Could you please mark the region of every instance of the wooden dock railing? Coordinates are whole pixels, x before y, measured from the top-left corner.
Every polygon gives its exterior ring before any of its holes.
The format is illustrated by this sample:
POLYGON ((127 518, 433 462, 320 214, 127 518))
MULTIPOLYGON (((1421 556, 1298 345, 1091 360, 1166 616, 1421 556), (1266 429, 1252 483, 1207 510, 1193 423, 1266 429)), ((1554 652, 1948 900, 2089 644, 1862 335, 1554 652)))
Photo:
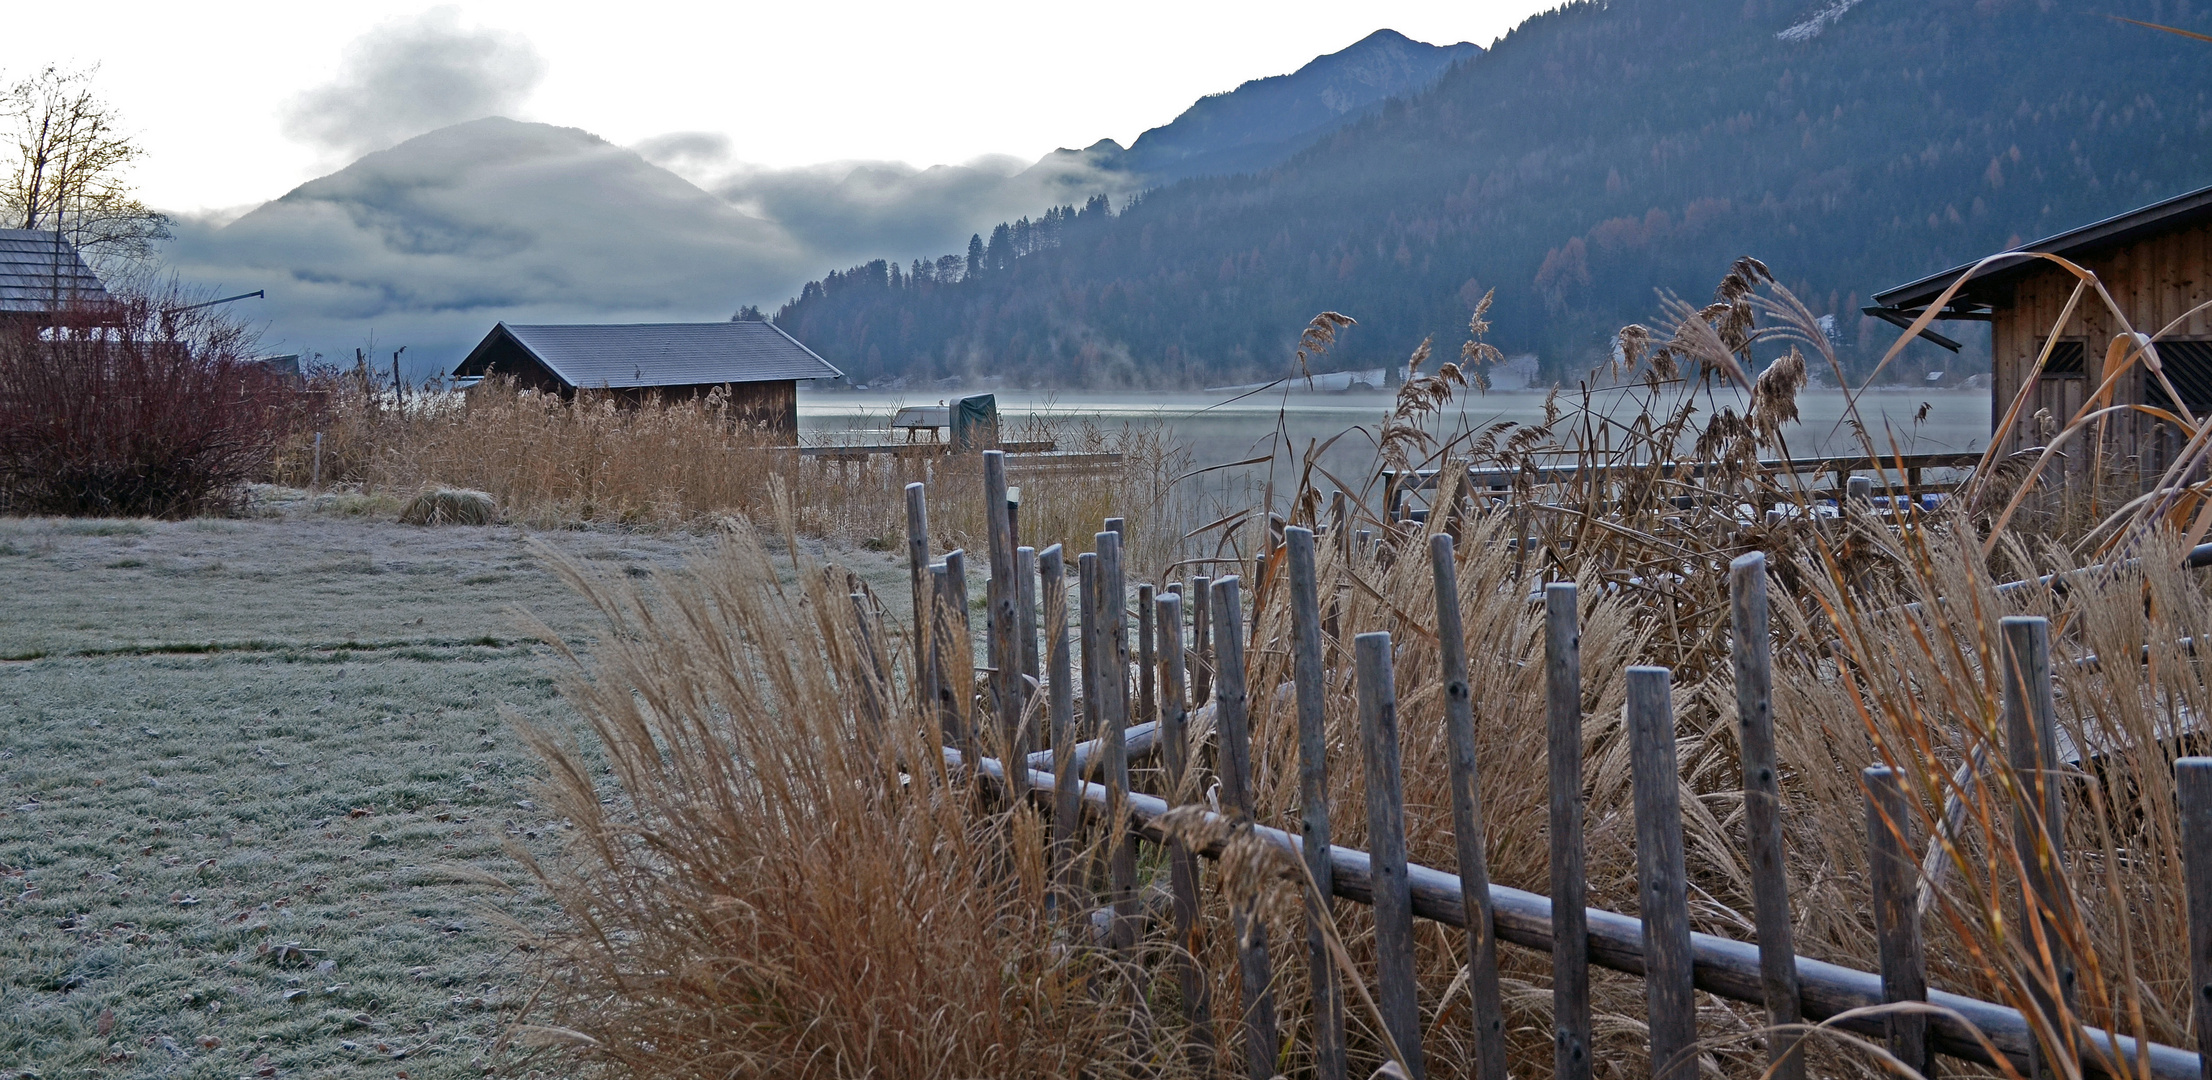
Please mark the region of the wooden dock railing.
MULTIPOLYGON (((1694 1080, 1698 1071, 1694 989, 1764 1008, 1774 1077, 1801 1078, 1800 1021, 1822 1022, 1881 1039, 1898 1059, 1926 1073, 1936 1054, 2040 1074, 2030 1021, 2014 1008, 1928 988, 1906 795, 1896 773, 1877 765, 1863 774, 1878 970, 1864 971, 1795 954, 1791 945, 1770 690, 1765 557, 1747 554, 1729 567, 1747 827, 1757 944, 1690 930, 1668 669, 1631 668, 1628 700, 1641 916, 1583 905, 1581 703, 1575 585, 1557 582, 1545 588, 1553 898, 1487 882, 1453 542, 1442 533, 1428 539, 1437 596, 1458 867, 1450 872, 1407 861, 1390 635, 1362 633, 1353 642, 1370 851, 1330 845, 1326 741, 1320 728, 1323 622, 1311 530, 1285 528, 1302 815, 1295 834, 1254 820, 1242 584, 1234 575, 1198 585, 1205 612, 1189 649, 1212 651, 1211 711, 1221 810, 1178 810, 1213 829, 1165 828, 1172 801, 1130 788, 1130 761, 1160 754, 1169 791, 1187 799, 1198 747, 1187 743, 1195 698, 1186 699, 1183 598, 1177 585, 1151 596, 1137 717, 1129 711, 1130 658, 1119 528, 1107 528, 1081 558, 1080 626, 1068 625, 1060 546, 992 553, 991 568, 1035 565, 1042 580, 1050 749, 1022 755, 1016 770, 976 752, 973 726, 946 693, 956 667, 973 662, 959 590, 925 596, 921 582, 958 576, 960 552, 915 574, 916 625, 935 627, 924 663, 945 728, 947 775, 982 780, 1050 815, 1057 903, 1090 909, 1072 865, 1076 835, 1099 822, 1107 828, 1106 942, 1128 950, 1139 938, 1134 845, 1139 838, 1167 848, 1178 987, 1195 1062, 1203 1066, 1234 1043, 1252 1080, 1270 1080, 1280 1061, 1273 950, 1248 889, 1232 911, 1241 994, 1233 1027, 1218 1032, 1205 983, 1192 962, 1200 900, 1196 858, 1221 858, 1233 835, 1252 836, 1310 872, 1306 936, 1296 943, 1313 981, 1313 1064, 1323 1080, 1345 1076, 1344 992, 1325 921, 1335 901, 1374 908, 1378 1035, 1413 1080, 1425 1076, 1413 962, 1413 918, 1464 930, 1477 1076, 1503 1080, 1505 1040, 1496 951, 1499 942, 1552 954, 1556 1075, 1579 1080, 1592 1076, 1589 965, 1645 980, 1654 1080, 1694 1080), (1099 737, 1076 742, 1068 631, 1077 630, 1084 703, 1099 737)), ((2081 1025, 2062 1040, 2084 1074, 2153 1080, 2212 1080, 2212 757, 2178 762, 2198 1053, 2081 1025)), ((2037 808, 2015 827, 2020 844, 2051 843, 2061 830, 2048 625, 2041 617, 2003 619, 2007 749, 2037 808)), ((1016 658, 1012 583, 992 582, 990 654, 999 666, 1016 658)), ((2021 918, 2059 909, 2062 882, 2035 871, 2021 918)), ((1022 686, 997 677, 988 696, 1001 708, 1023 715, 1022 686)), ((2071 1000, 2037 999, 2043 1017, 2072 1015, 2071 1000)), ((986 489, 1003 486, 1003 462, 985 454, 986 489)), ((913 522, 926 527, 920 484, 909 489, 913 522)), ((926 559, 927 538, 916 536, 910 550, 926 559)), ((1014 538, 993 524, 994 548, 1014 538)), ((2075 966, 2062 954, 2051 961, 2064 974, 2075 966)))

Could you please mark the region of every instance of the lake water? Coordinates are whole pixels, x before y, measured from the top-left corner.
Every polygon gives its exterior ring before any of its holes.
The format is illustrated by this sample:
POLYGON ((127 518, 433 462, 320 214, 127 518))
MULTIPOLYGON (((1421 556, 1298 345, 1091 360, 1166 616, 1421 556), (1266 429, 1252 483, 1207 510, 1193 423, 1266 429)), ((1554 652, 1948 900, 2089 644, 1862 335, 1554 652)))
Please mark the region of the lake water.
MULTIPOLYGON (((1311 445, 1341 435, 1321 458, 1326 469, 1350 482, 1370 474, 1375 461, 1374 436, 1395 400, 1389 392, 1324 393, 1276 390, 1247 396, 1190 392, 995 391, 1002 424, 1011 436, 1025 416, 1035 415, 1102 425, 1157 424, 1189 450, 1197 466, 1232 462, 1275 452, 1278 484, 1293 483, 1292 462, 1311 445)), ((1893 436, 1898 449, 1907 454, 1977 451, 1987 446, 1990 428, 1990 391, 1883 389, 1861 395, 1859 410, 1885 453, 1893 436)), ((945 397, 915 393, 851 391, 812 392, 801 389, 798 404, 802 434, 812 440, 885 427, 898 407, 941 404, 945 397)), ((1840 390, 1807 390, 1798 400, 1802 419, 1784 432, 1791 454, 1800 457, 1852 452, 1858 448, 1849 430, 1837 426, 1847 398, 1840 390)), ((1541 423, 1545 395, 1525 392, 1463 393, 1443 417, 1444 428, 1479 428, 1503 421, 1541 423)), ((1620 422, 1635 418, 1639 395, 1617 388, 1593 394, 1593 409, 1620 422)), ((1234 476, 1248 483, 1265 483, 1265 466, 1248 466, 1208 476, 1206 486, 1214 490, 1234 476)), ((1742 394, 1716 393, 1699 418, 1718 407, 1745 408, 1742 394)))

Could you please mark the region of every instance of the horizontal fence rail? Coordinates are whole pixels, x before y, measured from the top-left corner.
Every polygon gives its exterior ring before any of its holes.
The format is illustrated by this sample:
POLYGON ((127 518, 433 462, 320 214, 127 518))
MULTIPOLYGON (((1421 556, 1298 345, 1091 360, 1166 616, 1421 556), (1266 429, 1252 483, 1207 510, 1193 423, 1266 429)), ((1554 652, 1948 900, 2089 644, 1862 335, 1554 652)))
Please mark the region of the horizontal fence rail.
MULTIPOLYGON (((1997 1065, 1975 1034, 1978 1030, 2015 1067, 2025 1069, 2035 1044, 2026 1022, 2016 1009, 1942 991, 1929 991, 1928 1003, 1946 1012, 1929 1016, 1928 1033, 1937 1051, 1984 1065, 1997 1065)), ((2202 1080, 2198 1054, 2154 1042, 2146 1049, 2131 1037, 2084 1025, 2081 1029, 2083 1071, 2120 1080, 2146 1075, 2153 1080, 2202 1080), (2089 1048, 2101 1049, 2127 1071, 2108 1072, 2089 1048)), ((1798 955, 1796 965, 1804 1016, 1816 1022, 1885 1003, 1881 975, 1798 955)), ((1761 1004, 1765 1001, 1758 946, 1694 931, 1690 936, 1695 987, 1734 1001, 1761 1004)), ((1552 949, 1552 903, 1548 897, 1492 883, 1490 897, 1499 940, 1548 953, 1552 949)), ((1603 909, 1587 908, 1589 961, 1604 968, 1639 976, 1647 974, 1640 920, 1603 909)), ((1415 915, 1464 930, 1466 909, 1457 874, 1417 864, 1406 866, 1415 915)), ((1330 850, 1333 895, 1364 904, 1373 903, 1373 878, 1368 852, 1333 845, 1330 850)), ((1164 799, 1133 791, 1123 797, 1133 828, 1155 843, 1168 839, 1158 822, 1171 809, 1164 799)), ((1303 857, 1302 839, 1282 829, 1252 824, 1251 833, 1296 859, 1303 857)), ((1104 784, 1085 782, 1078 788, 1086 813, 1104 816, 1110 795, 1104 784)), ((1870 1015, 1839 1022, 1840 1029, 1880 1037, 1888 1032, 1882 1017, 1870 1015)), ((1032 768, 1028 779, 1031 798, 1048 807, 1055 775, 1032 768)), ((985 779, 1004 786, 1007 771, 996 758, 980 758, 976 770, 985 779)), ((943 751, 948 768, 963 769, 966 758, 949 746, 943 751)), ((1207 858, 1220 857, 1225 841, 1196 849, 1207 858)), ((1228 826, 1230 819, 1205 811, 1208 821, 1228 826)))
MULTIPOLYGON (((1627 475, 1658 467, 1679 478, 1696 478, 1736 468, 1726 462, 1686 462, 1594 466, 1566 465, 1537 466, 1532 469, 1468 468, 1464 471, 1470 486, 1476 489, 1505 489, 1525 478, 1539 485, 1563 484, 1588 479, 1605 480, 1615 474, 1627 475)), ((1757 460, 1758 472, 1791 475, 1847 474, 1867 467, 1870 459, 1862 454, 1844 456, 1757 460)), ((1981 452, 1964 453, 1941 453, 1884 457, 1878 463, 1881 468, 1900 472, 1915 480, 1922 470, 1937 468, 1971 468, 1981 463, 1981 452)), ((1434 488, 1445 470, 1425 469, 1402 473, 1384 472, 1394 485, 1412 493, 1434 488)))
MULTIPOLYGON (((1896 775, 1878 767, 1863 772, 1879 972, 1797 955, 1792 938, 1774 733, 1766 557, 1754 551, 1730 564, 1731 645, 1758 944, 1689 931, 1670 669, 1631 667, 1625 713, 1632 763, 1640 917, 1587 906, 1583 879, 1580 638, 1574 584, 1544 586, 1546 715, 1553 898, 1488 882, 1456 565, 1449 533, 1427 537, 1437 598, 1457 869, 1451 872, 1408 861, 1391 634, 1343 634, 1340 586, 1320 587, 1317 530, 1276 520, 1254 567, 1250 623, 1238 575, 1193 578, 1187 652, 1182 587, 1125 582, 1123 520, 1111 517, 1083 555, 1071 604, 1062 548, 1021 546, 1002 451, 981 455, 991 524, 985 666, 972 667, 962 550, 931 561, 922 484, 907 487, 916 633, 916 717, 941 730, 944 777, 993 784, 1012 805, 1030 801, 1049 809, 1054 902, 1126 958, 1140 958, 1148 920, 1169 917, 1139 896, 1139 840, 1164 845, 1180 960, 1174 959, 1193 1064, 1268 1080, 1304 1030, 1318 1080, 1345 1075, 1344 998, 1325 932, 1335 900, 1374 910, 1374 1037, 1410 1080, 1426 1077, 1414 947, 1416 917, 1463 930, 1475 1075, 1503 1080, 1506 1048, 1494 950, 1500 941, 1552 954, 1555 1061, 1562 1080, 1591 1076, 1588 965, 1643 978, 1654 1080, 1695 1077, 1701 1065, 1693 989, 1763 1008, 1774 1080, 1803 1077, 1802 1020, 1877 1038, 1918 1068, 1935 1053, 2043 1077, 2048 1052, 2080 1065, 2057 1073, 2164 1080, 2212 1080, 2199 1054, 2066 1020, 2057 1043, 2042 1043, 2020 1009, 1929 988, 1919 926, 1931 880, 1914 870, 1912 832, 1896 775), (1215 1003, 1192 962, 1201 938, 1199 857, 1222 859, 1233 835, 1253 837, 1306 869, 1305 934, 1271 944, 1255 892, 1230 892, 1237 995, 1215 1003), (1250 695, 1296 709, 1299 794, 1297 832, 1258 822, 1250 695), (1369 851, 1332 844, 1323 691, 1339 675, 1359 708, 1352 752, 1363 770, 1369 851), (1274 985, 1282 964, 1305 965, 1313 984, 1309 1022, 1278 1014, 1274 985), (1246 655, 1289 647, 1291 673, 1280 684, 1248 687, 1246 655), (1131 763, 1163 757, 1166 798, 1133 789, 1131 763), (1285 597, 1289 626, 1261 633, 1269 593, 1285 597), (1211 759, 1215 805, 1195 806, 1200 755, 1211 759), (1101 828, 1096 866, 1077 865, 1086 829, 1101 828), (1164 819, 1173 809, 1197 827, 1170 837, 1164 819), (977 745, 993 732, 1015 771, 977 745)), ((2013 768, 2034 780, 2038 808, 2013 833, 2063 837, 2059 791, 2041 778, 2072 753, 2055 724, 2049 623, 2038 616, 2006 618, 2006 748, 2013 768)), ((1418 532, 1354 530, 1340 492, 1328 545, 1353 563, 1408 551, 1418 532)), ((2181 762, 2184 818, 2212 834, 2212 758, 2181 762)), ((2075 957, 2049 957, 2060 992, 2023 1000, 2046 1016, 2072 1016, 2075 957)), ((2192 917, 2212 909, 2212 852, 2185 845, 2192 917)), ((2065 852, 2033 881, 2022 922, 2054 908, 2065 883, 2065 852)), ((1814 458, 1764 464, 1801 471, 1846 470, 1854 459, 1814 458)), ((2212 1020, 2212 974, 2191 994, 2199 1032, 2212 1020)), ((1921 455, 1902 462, 1912 468, 1971 465, 1975 455, 1921 455)), ((2191 954, 2212 958, 2212 915, 2204 915, 2191 954)), ((1858 506, 1873 506, 1866 478, 1843 476, 1858 506)), ((2067 589, 2072 574, 1999 587, 2067 589)), ((2188 553, 2189 566, 2212 565, 2210 543, 2188 553)))

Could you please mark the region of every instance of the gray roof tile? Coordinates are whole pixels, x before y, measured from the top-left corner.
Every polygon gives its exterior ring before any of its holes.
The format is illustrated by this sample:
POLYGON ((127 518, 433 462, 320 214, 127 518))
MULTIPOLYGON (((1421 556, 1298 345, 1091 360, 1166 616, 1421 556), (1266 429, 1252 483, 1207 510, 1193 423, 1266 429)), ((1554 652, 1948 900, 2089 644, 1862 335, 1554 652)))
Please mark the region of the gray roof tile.
MULTIPOLYGON (((502 323, 485 342, 487 346, 503 329, 572 387, 610 389, 835 378, 843 373, 776 326, 766 322, 627 324, 519 325, 502 323)), ((467 370, 486 345, 479 345, 455 374, 480 373, 467 370)))
POLYGON ((0 229, 0 312, 44 313, 69 304, 106 303, 111 299, 102 284, 72 246, 61 240, 56 232, 40 230, 0 229))

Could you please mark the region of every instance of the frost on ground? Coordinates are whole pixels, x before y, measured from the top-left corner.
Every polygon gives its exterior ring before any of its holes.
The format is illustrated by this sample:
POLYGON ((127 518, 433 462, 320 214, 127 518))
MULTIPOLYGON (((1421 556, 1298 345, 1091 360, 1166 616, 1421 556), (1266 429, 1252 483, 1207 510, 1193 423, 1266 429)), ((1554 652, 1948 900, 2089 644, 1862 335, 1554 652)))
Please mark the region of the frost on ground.
MULTIPOLYGON (((532 989, 518 931, 553 914, 501 846, 510 841, 542 855, 555 851, 564 827, 535 810, 536 763, 502 719, 502 708, 557 726, 573 721, 554 690, 551 652, 524 633, 515 612, 525 608, 571 641, 589 642, 595 623, 586 606, 538 564, 521 531, 505 527, 424 529, 296 510, 281 518, 160 523, 0 519, 0 897, 0 1076, 481 1076, 487 1065, 526 1073, 534 1062, 489 1052, 532 989)), ((684 535, 578 531, 538 535, 588 566, 619 575, 675 566, 708 541, 684 535)), ((880 554, 857 556, 888 596, 904 595, 904 570, 880 554)))

